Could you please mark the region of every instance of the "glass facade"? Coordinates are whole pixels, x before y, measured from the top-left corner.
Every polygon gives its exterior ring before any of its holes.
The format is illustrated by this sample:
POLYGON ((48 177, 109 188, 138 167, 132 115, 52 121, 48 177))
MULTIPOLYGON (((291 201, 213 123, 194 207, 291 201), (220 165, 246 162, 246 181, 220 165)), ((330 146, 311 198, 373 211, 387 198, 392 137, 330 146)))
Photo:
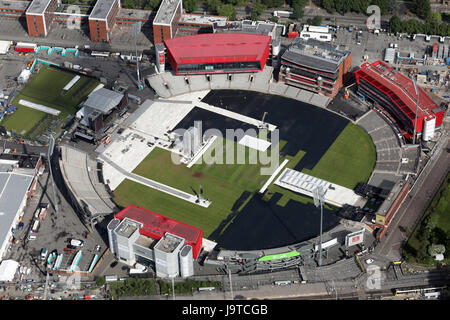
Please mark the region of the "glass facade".
POLYGON ((178 65, 178 72, 181 73, 210 72, 221 71, 252 70, 260 70, 260 63, 256 61, 253 62, 236 62, 220 63, 198 64, 188 64, 178 65))

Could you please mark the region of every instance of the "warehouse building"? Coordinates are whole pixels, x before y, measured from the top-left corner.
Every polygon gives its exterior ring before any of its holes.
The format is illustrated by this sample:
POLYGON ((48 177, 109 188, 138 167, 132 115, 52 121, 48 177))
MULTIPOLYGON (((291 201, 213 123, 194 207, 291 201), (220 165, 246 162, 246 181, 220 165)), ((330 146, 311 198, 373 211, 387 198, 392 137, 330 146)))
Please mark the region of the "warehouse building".
POLYGON ((28 155, 15 153, 6 149, 0 156, 0 261, 4 256, 13 236, 13 231, 21 219, 28 199, 33 195, 39 174, 43 172, 44 168, 43 162, 41 157, 37 155, 28 155))
MULTIPOLYGON (((413 81, 387 64, 382 61, 377 61, 371 64, 367 63, 363 63, 360 69, 355 72, 356 81, 358 85, 358 94, 378 104, 399 126, 402 131, 404 136, 408 139, 412 138, 416 114, 417 98, 414 87, 413 81)), ((419 97, 417 112, 417 124, 416 128, 417 136, 421 136, 424 141, 430 140, 434 135, 436 130, 441 127, 445 110, 437 105, 426 93, 425 91, 418 87, 419 97)))
POLYGON ((342 87, 351 67, 352 55, 350 51, 338 50, 337 46, 312 39, 306 40, 297 37, 281 57, 281 65, 279 77, 279 81, 297 87, 333 98, 342 87))
POLYGON ((122 262, 128 265, 132 266, 138 263, 145 265, 154 266, 158 277, 174 277, 178 276, 187 277, 194 274, 193 265, 194 259, 197 259, 202 246, 202 230, 196 228, 160 215, 151 211, 131 205, 117 213, 107 226, 110 251, 122 262))
POLYGON ((171 39, 163 41, 165 42, 167 60, 177 75, 190 74, 231 73, 235 72, 257 72, 263 70, 270 53, 270 49, 271 37, 266 35, 235 33, 237 34, 225 33, 217 33, 215 34, 200 34, 171 39))

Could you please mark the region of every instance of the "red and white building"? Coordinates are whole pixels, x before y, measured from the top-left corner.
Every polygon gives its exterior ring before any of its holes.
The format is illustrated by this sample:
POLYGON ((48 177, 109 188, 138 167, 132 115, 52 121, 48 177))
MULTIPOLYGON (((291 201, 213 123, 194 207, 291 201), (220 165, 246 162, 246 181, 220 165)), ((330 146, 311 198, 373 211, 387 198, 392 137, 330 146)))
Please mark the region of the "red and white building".
POLYGON ((367 63, 363 63, 360 69, 355 72, 356 81, 358 85, 358 93, 368 99, 378 104, 399 126, 406 138, 412 138, 414 128, 417 107, 417 120, 416 130, 417 136, 422 136, 422 139, 426 141, 432 138, 436 130, 441 127, 445 111, 444 109, 440 107, 429 97, 425 91, 418 87, 419 96, 418 107, 417 106, 417 97, 414 87, 413 81, 383 61, 377 61, 371 64, 367 63))

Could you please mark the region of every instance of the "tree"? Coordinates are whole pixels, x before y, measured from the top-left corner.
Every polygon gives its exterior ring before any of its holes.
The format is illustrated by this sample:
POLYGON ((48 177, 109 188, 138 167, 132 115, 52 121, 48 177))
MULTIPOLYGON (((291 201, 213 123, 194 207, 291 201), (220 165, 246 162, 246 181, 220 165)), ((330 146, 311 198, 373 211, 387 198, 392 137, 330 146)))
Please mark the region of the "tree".
POLYGON ((217 11, 218 15, 227 17, 231 20, 235 20, 236 14, 236 12, 234 8, 231 4, 223 4, 225 5, 220 5, 217 9, 217 11))
POLYGON ((218 13, 218 7, 222 5, 222 4, 220 0, 207 0, 207 7, 208 11, 210 11, 214 13, 218 13))
POLYGON ((162 0, 148 0, 145 5, 144 9, 149 10, 153 10, 159 7, 160 4, 162 0))
POLYGON ((136 5, 134 0, 125 0, 121 3, 123 8, 126 8, 131 9, 135 8, 135 4, 136 5))
POLYGON ((196 10, 198 5, 198 0, 184 0, 183 3, 184 9, 185 7, 186 12, 190 13, 196 10))
POLYGON ((322 0, 321 5, 328 13, 333 13, 335 12, 335 8, 334 1, 332 0, 322 0))
POLYGON ((390 26, 390 31, 393 33, 401 32, 402 28, 403 28, 402 24, 402 20, 396 15, 393 15, 389 22, 390 26))
POLYGON ((106 282, 105 277, 97 277, 95 281, 97 286, 101 287, 101 286, 105 285, 106 282))
POLYGON ((292 15, 294 19, 299 19, 303 17, 304 13, 302 3, 299 1, 295 1, 292 6, 293 8, 293 15, 292 15))
POLYGON ((284 4, 284 0, 262 0, 262 4, 264 4, 267 8, 271 8, 280 7, 284 4))
POLYGON ((414 7, 414 11, 416 14, 418 16, 423 19, 427 18, 428 16, 431 12, 431 8, 429 0, 415 0, 414 7))
POLYGON ((317 26, 321 25, 322 21, 322 17, 320 16, 314 16, 311 22, 312 25, 317 26))

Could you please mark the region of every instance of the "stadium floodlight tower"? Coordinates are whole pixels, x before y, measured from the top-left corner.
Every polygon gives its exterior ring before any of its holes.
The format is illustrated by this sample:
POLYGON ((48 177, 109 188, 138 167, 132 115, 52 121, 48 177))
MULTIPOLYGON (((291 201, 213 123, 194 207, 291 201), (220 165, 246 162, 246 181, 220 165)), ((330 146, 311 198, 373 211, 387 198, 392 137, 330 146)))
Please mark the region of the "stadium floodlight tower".
POLYGON ((139 90, 143 90, 145 88, 144 87, 140 78, 139 63, 138 55, 137 50, 137 36, 138 34, 141 30, 141 23, 140 21, 132 25, 132 35, 134 39, 135 50, 136 58, 136 65, 137 79, 137 83, 139 90))
POLYGON ((323 216, 323 207, 324 197, 326 190, 324 190, 322 186, 318 185, 314 190, 313 188, 313 197, 315 206, 318 207, 320 206, 320 225, 319 254, 319 261, 318 263, 320 267, 322 264, 322 236, 323 216))
POLYGON ((417 120, 418 116, 419 98, 419 92, 418 90, 416 81, 414 80, 413 82, 416 95, 416 104, 415 119, 414 124, 413 141, 413 146, 415 143, 416 138, 416 134, 417 120))

